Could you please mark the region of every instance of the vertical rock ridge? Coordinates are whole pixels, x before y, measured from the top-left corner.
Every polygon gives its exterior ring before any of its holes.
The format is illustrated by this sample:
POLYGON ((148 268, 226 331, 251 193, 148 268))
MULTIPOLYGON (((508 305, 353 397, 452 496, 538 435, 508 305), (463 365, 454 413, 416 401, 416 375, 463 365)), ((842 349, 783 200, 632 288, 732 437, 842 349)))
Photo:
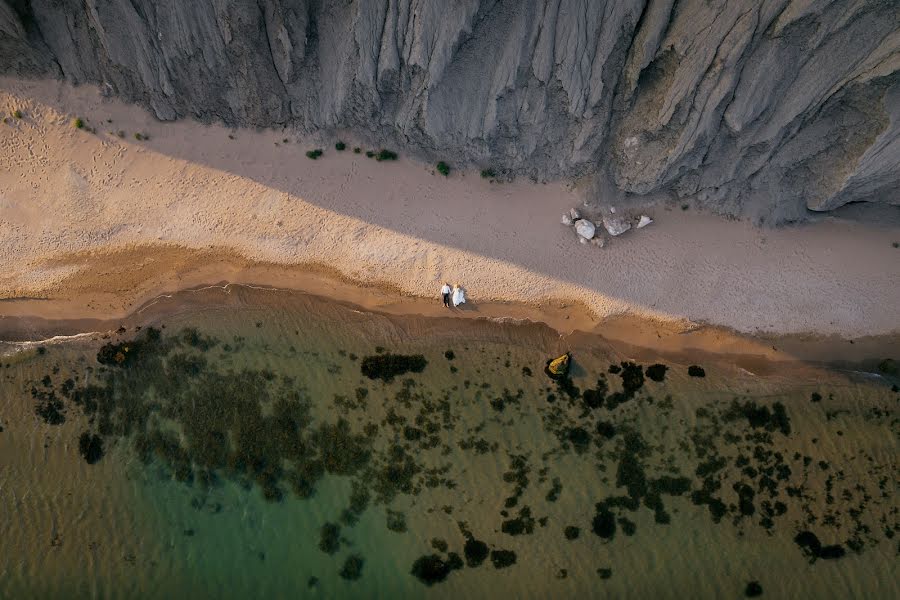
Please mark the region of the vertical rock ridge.
POLYGON ((897 204, 900 163, 900 4, 890 0, 732 2, 723 0, 515 0, 373 0, 341 2, 307 0, 0 0, 0 72, 99 83, 106 91, 147 106, 161 119, 192 118, 249 126, 292 126, 304 132, 348 127, 374 139, 401 143, 417 155, 541 178, 608 175, 623 194, 674 193, 717 211, 774 223, 802 219, 808 210, 830 210, 851 201, 868 200, 897 204))

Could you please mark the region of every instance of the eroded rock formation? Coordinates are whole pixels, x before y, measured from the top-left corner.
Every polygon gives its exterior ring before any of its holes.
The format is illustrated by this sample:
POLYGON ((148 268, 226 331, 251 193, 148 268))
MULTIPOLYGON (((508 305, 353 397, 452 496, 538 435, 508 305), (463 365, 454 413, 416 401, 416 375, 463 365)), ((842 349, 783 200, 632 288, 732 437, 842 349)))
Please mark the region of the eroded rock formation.
POLYGON ((161 120, 189 116, 251 126, 292 126, 304 131, 350 128, 377 140, 388 140, 419 156, 546 178, 600 173, 627 194, 669 191, 721 212, 748 215, 769 223, 802 218, 808 209, 825 211, 859 199, 899 204, 900 172, 900 4, 894 0, 318 0, 0 0, 0 72, 61 77, 76 83, 95 82, 111 93, 150 107, 161 120))

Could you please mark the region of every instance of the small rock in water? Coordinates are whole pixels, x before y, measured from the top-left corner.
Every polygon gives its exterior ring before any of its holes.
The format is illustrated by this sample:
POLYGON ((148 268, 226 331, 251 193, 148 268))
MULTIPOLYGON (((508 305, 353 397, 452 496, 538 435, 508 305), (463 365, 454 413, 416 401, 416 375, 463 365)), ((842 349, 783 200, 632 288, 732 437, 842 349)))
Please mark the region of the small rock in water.
POLYGON ((594 237, 596 230, 595 225, 589 221, 584 219, 580 219, 575 222, 575 228, 578 235, 584 239, 589 240, 594 237))
POLYGON ((617 217, 603 216, 603 225, 610 235, 617 236, 629 230, 631 226, 623 217, 617 217))
POLYGON ((645 226, 650 224, 654 221, 651 218, 645 215, 642 215, 639 221, 636 226, 638 229, 641 228, 645 227, 645 226))
POLYGON ((752 581, 747 584, 745 591, 745 597, 751 598, 761 596, 763 591, 762 586, 756 581, 752 581))

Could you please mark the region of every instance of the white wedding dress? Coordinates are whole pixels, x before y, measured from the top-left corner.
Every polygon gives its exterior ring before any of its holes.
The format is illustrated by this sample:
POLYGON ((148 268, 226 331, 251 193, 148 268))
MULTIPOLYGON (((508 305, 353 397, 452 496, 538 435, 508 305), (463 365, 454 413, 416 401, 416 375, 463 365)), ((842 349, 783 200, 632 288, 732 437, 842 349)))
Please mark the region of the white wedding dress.
POLYGON ((459 287, 455 286, 453 290, 452 299, 453 305, 458 306, 466 302, 463 289, 459 287))

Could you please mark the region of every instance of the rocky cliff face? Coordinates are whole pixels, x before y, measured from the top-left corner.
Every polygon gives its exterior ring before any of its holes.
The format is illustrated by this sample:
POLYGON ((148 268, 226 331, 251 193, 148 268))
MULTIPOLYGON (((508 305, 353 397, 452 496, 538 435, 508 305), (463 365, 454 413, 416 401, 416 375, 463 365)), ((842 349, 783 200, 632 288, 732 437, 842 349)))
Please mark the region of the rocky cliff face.
POLYGON ((149 106, 161 120, 186 116, 252 126, 291 126, 305 131, 350 128, 428 158, 547 178, 598 173, 629 195, 668 191, 724 213, 751 215, 765 222, 782 222, 858 200, 900 203, 900 25, 900 3, 893 0, 35 0, 0 0, 0 70, 8 73, 61 76, 73 82, 98 82, 109 92, 149 106))

